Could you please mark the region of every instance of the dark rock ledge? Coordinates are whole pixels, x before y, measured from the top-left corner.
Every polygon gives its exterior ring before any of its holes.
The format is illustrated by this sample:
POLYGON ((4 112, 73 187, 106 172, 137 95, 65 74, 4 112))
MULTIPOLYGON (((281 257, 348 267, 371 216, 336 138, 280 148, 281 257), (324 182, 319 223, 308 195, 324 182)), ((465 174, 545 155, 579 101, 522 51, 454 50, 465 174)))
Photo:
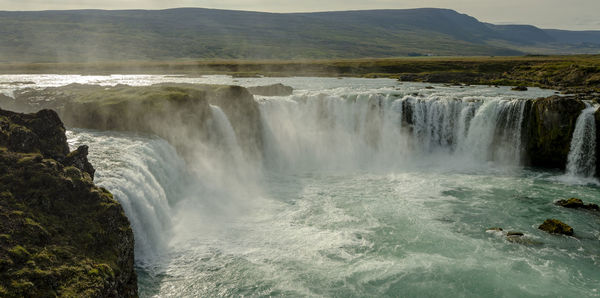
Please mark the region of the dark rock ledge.
POLYGON ((134 269, 134 243, 133 232, 121 206, 106 189, 97 187, 93 183, 94 170, 87 158, 87 147, 83 146, 73 152, 69 152, 63 124, 56 113, 50 110, 43 110, 33 114, 21 114, 0 110, 0 297, 137 297, 137 279, 134 269))

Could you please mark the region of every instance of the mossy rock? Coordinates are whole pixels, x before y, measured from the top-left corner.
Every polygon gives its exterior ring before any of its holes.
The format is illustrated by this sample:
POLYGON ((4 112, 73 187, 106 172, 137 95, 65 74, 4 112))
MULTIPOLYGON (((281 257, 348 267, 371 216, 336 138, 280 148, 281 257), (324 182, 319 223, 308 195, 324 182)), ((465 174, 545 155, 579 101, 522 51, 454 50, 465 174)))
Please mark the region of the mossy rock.
POLYGON ((573 228, 559 220, 555 219, 547 219, 538 228, 541 230, 545 231, 552 234, 560 234, 570 236, 574 235, 574 233, 573 228))
POLYGON ((576 209, 585 209, 595 211, 600 211, 600 207, 596 204, 584 204, 584 203, 581 199, 575 198, 571 198, 567 200, 560 200, 555 203, 556 205, 567 208, 576 209))
MULTIPOLYGON (((0 150, 0 248, 0 297, 52 297, 56 296, 77 297, 128 297, 137 296, 137 282, 133 264, 133 233, 121 206, 106 189, 101 189, 95 186, 89 174, 73 166, 63 164, 52 157, 64 159, 70 152, 61 150, 47 150, 40 147, 33 148, 34 153, 16 152, 5 146, 6 150, 0 150)), ((35 127, 38 119, 48 119, 42 114, 24 115, 0 110, 0 115, 7 115, 11 122, 2 127, 12 127, 15 122, 30 125, 31 131, 62 132, 62 137, 36 133, 38 146, 50 146, 47 148, 62 148, 62 141, 66 139, 62 122, 53 128, 49 127, 44 130, 35 127)), ((87 157, 79 152, 78 160, 87 162, 87 157)))

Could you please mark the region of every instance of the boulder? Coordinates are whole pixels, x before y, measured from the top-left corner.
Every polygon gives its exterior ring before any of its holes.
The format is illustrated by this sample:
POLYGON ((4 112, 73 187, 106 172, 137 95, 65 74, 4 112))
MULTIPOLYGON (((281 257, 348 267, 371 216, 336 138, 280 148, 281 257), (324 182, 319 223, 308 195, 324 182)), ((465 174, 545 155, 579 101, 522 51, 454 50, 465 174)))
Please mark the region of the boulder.
POLYGON ((261 86, 247 87, 247 89, 250 93, 254 95, 267 96, 288 96, 293 94, 293 88, 289 86, 284 85, 280 83, 265 86, 261 86))
POLYGON ((524 133, 526 145, 526 156, 529 165, 536 167, 565 169, 570 148, 570 144, 578 117, 585 106, 582 101, 574 97, 567 97, 554 96, 546 98, 535 99, 526 115, 525 128, 524 133))
POLYGON ((600 207, 596 204, 586 204, 581 200, 577 198, 571 198, 567 200, 560 200, 555 203, 556 205, 567 208, 580 209, 584 209, 591 210, 600 211, 600 207))
POLYGON ((525 86, 516 86, 512 88, 511 89, 511 90, 516 91, 526 91, 529 89, 525 86))
POLYGON ((541 230, 545 231, 552 234, 561 234, 571 236, 574 234, 573 228, 559 220, 555 219, 547 219, 538 228, 541 230))

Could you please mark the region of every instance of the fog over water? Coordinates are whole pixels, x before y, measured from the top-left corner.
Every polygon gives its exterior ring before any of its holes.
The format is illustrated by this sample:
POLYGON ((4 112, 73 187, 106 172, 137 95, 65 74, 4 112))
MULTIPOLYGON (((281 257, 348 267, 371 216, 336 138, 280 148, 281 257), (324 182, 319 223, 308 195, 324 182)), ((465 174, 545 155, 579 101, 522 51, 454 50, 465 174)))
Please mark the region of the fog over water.
POLYGON ((226 114, 217 106, 211 106, 213 142, 188 141, 198 150, 190 157, 183 158, 167 141, 153 135, 68 128, 68 139, 72 148, 84 143, 90 146, 90 159, 96 170, 96 183, 109 189, 123 206, 134 228, 140 291, 142 297, 273 296, 490 296, 551 296, 600 297, 600 217, 596 214, 559 208, 553 201, 576 196, 587 202, 600 203, 598 182, 587 170, 593 157, 587 149, 593 124, 588 124, 589 108, 583 111, 577 124, 567 172, 535 170, 523 166, 523 125, 526 99, 552 95, 554 91, 531 88, 526 92, 516 92, 507 87, 430 85, 385 79, 289 78, 232 78, 228 76, 209 76, 198 78, 163 76, 30 76, 0 76, 0 91, 7 95, 24 86, 6 84, 12 81, 33 81, 36 87, 59 86, 71 83, 148 85, 165 81, 253 86, 281 83, 294 87, 294 95, 275 97, 254 96, 260 108, 263 148, 259 160, 252 160, 244 151, 226 114), (577 237, 552 236, 536 228, 547 218, 559 218, 573 226, 577 237), (522 243, 511 243, 502 232, 486 232, 491 226, 526 233, 522 243))

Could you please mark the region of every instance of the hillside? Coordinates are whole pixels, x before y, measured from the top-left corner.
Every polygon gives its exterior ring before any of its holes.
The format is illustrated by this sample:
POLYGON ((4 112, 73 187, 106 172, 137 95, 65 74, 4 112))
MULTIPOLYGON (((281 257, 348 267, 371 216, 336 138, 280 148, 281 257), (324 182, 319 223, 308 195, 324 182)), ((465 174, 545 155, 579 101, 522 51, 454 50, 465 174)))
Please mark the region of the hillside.
POLYGON ((600 31, 577 32, 560 30, 544 30, 531 26, 495 25, 483 23, 472 17, 448 9, 379 10, 283 14, 190 8, 164 10, 127 10, 115 11, 93 10, 20 12, 0 12, 0 62, 76 62, 118 60, 158 60, 187 58, 224 59, 283 59, 384 57, 434 55, 484 56, 495 55, 519 55, 525 53, 600 53, 600 31))

